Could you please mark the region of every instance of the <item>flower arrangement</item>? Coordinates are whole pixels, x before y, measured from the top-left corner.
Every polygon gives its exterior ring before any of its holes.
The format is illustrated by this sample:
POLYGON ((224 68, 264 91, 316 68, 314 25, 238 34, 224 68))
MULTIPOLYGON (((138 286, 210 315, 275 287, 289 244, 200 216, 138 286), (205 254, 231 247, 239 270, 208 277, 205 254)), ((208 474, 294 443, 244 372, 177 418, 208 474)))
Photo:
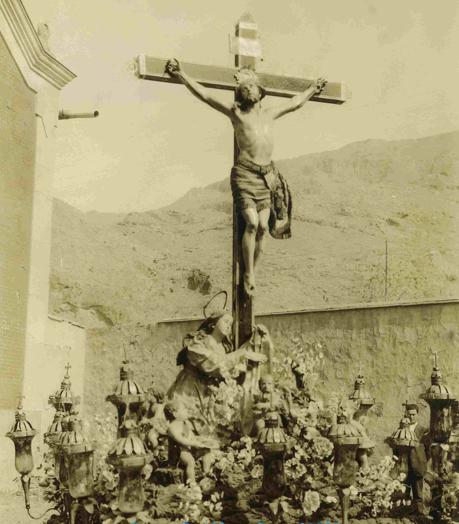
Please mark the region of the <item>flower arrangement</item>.
MULTIPOLYGON (((244 513, 249 520, 293 524, 306 521, 334 520, 338 510, 338 498, 333 479, 334 446, 326 436, 337 411, 338 397, 331 395, 326 403, 315 397, 315 385, 322 372, 325 347, 319 343, 305 343, 297 336, 277 352, 272 371, 277 391, 281 392, 286 408, 281 417, 287 439, 284 467, 286 488, 282 496, 266 504, 259 492, 263 475, 263 459, 254 437, 241 435, 241 402, 244 397, 243 387, 233 377, 228 376, 216 386, 211 386, 211 395, 203 402, 200 413, 209 432, 219 437, 221 448, 214 452, 214 462, 210 476, 204 479, 197 461, 197 484, 191 485, 180 484, 158 485, 149 481, 153 471, 165 461, 159 450, 166 439, 157 438, 158 448, 150 449, 155 455, 153 464, 144 468, 146 499, 145 508, 130 520, 122 516, 117 506, 117 491, 118 473, 104 460, 116 431, 116 419, 112 416, 95 418, 95 426, 98 439, 94 496, 85 504, 92 524, 155 524, 159 522, 205 524, 228 520, 229 516, 244 513)), ((355 485, 350 488, 353 516, 359 518, 388 516, 397 503, 397 497, 405 490, 401 479, 393 477, 394 460, 386 456, 380 463, 358 473, 355 485)), ((50 479, 46 495, 60 507, 63 503, 58 484, 50 479)), ((144 417, 140 423, 145 438, 156 427, 149 422, 152 418, 144 417)), ((62 523, 54 517, 47 522, 54 524, 62 523)), ((453 500, 453 494, 444 494, 453 500)), ((159 436, 162 428, 156 428, 159 436)))
POLYGON ((387 516, 395 505, 402 500, 405 489, 403 482, 404 475, 402 474, 393 479, 396 464, 396 460, 392 457, 386 456, 377 464, 370 465, 368 469, 358 471, 355 486, 351 486, 350 495, 352 506, 351 511, 354 516, 361 518, 373 518, 383 516, 387 516))

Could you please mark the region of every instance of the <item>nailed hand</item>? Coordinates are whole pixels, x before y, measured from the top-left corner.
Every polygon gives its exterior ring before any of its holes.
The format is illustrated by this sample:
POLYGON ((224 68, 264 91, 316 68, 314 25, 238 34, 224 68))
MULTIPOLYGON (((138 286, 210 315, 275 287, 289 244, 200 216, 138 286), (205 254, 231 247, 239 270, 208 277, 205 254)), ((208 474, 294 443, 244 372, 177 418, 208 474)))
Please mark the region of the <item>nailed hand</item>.
POLYGON ((319 78, 315 81, 314 85, 315 89, 315 94, 320 94, 323 90, 325 87, 327 83, 327 80, 323 78, 319 78))
POLYGON ((180 64, 178 60, 174 58, 167 60, 165 70, 166 68, 166 72, 172 76, 176 76, 177 75, 181 72, 181 68, 180 64))

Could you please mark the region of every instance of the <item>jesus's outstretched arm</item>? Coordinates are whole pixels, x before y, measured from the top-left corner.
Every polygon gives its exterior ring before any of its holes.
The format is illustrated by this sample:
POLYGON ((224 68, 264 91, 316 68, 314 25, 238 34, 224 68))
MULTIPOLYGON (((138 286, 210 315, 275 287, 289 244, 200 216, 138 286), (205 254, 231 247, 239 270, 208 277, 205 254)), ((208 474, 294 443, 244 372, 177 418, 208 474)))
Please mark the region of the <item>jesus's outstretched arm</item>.
POLYGON ((189 91, 199 99, 218 111, 221 112, 227 116, 231 117, 232 111, 232 105, 226 104, 214 97, 208 90, 203 87, 196 81, 185 73, 181 68, 179 61, 175 59, 170 59, 166 65, 166 70, 168 74, 181 80, 181 81, 189 90, 189 91))
POLYGON ((319 78, 308 88, 304 91, 293 97, 284 103, 269 110, 272 114, 273 119, 276 119, 290 112, 292 112, 302 107, 310 98, 316 94, 320 94, 324 88, 327 83, 327 81, 322 78, 319 78))

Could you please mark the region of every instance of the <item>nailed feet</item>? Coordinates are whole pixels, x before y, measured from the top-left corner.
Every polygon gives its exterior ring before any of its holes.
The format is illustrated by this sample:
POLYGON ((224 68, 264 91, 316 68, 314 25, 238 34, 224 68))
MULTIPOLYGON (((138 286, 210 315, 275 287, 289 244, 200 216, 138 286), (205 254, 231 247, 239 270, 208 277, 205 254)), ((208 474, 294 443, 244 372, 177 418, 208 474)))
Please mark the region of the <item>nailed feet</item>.
POLYGON ((249 273, 245 273, 244 276, 244 289, 245 293, 249 296, 254 296, 255 294, 255 284, 254 275, 249 273))

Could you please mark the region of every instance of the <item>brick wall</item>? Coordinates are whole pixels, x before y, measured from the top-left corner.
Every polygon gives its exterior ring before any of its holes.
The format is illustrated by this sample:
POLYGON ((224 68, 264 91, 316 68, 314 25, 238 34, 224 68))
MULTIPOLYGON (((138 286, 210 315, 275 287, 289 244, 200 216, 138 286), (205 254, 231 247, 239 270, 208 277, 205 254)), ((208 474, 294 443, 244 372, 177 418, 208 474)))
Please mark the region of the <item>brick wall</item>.
POLYGON ((34 181, 35 147, 36 140, 35 95, 26 85, 17 66, 2 37, 0 36, 0 224, 0 409, 13 408, 22 389, 24 359, 26 314, 28 286, 33 187, 34 181))

